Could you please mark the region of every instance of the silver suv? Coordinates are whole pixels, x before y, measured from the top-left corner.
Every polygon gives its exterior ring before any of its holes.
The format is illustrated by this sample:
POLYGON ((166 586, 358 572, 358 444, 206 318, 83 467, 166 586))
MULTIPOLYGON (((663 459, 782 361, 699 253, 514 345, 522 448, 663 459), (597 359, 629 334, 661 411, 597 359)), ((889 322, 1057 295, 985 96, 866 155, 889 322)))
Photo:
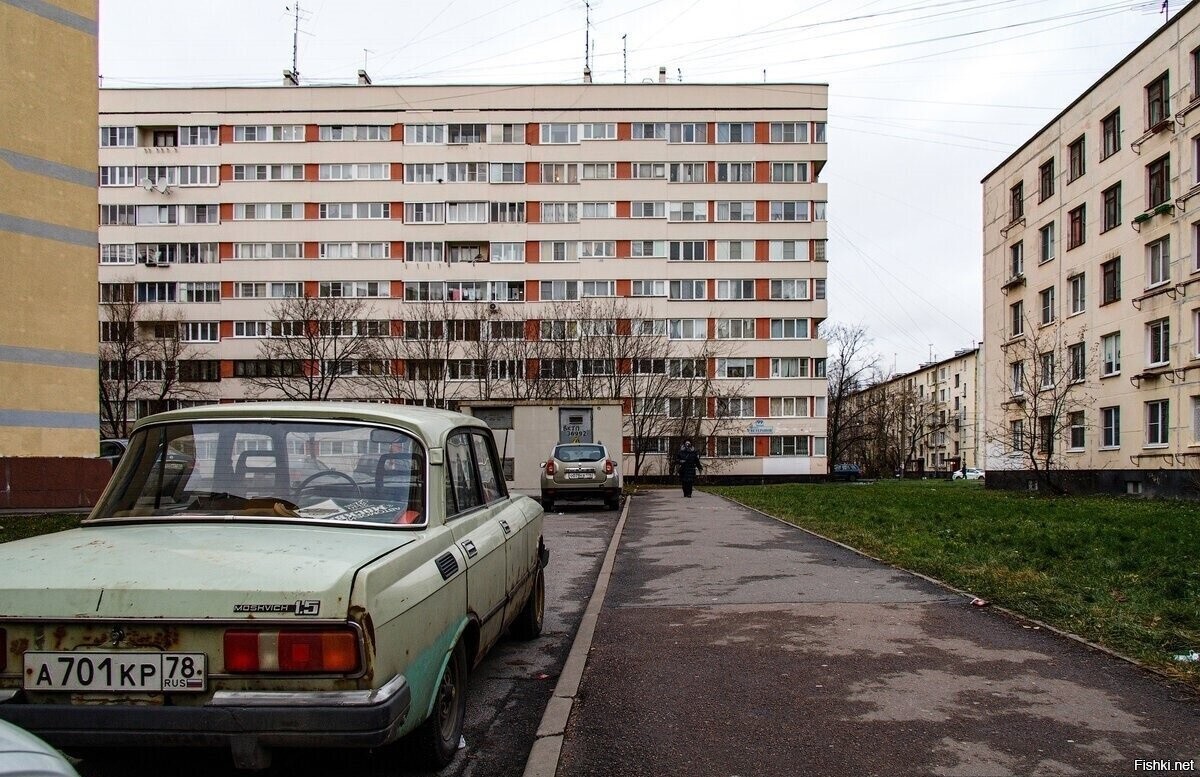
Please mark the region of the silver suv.
POLYGON ((611 457, 603 443, 574 443, 556 445, 549 458, 543 463, 540 481, 541 503, 548 512, 556 501, 603 500, 607 509, 614 510, 619 509, 623 481, 618 462, 611 457))

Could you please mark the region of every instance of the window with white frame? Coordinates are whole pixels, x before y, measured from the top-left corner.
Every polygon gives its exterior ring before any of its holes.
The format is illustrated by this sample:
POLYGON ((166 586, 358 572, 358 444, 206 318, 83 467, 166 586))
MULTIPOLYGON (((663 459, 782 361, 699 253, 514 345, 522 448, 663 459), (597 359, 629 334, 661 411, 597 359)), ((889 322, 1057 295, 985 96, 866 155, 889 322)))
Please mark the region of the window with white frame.
POLYGON ((823 201, 815 201, 811 203, 812 209, 812 220, 817 221, 825 221, 827 218, 827 202, 823 201))
POLYGON ((580 204, 580 219, 608 219, 615 218, 615 202, 584 202, 580 204))
POLYGON ((771 397, 769 401, 769 409, 770 417, 794 417, 805 418, 810 416, 809 398, 801 396, 788 396, 784 397, 771 397))
POLYGON ((772 240, 769 244, 768 257, 769 261, 809 261, 809 242, 804 240, 772 240))
POLYGON ((631 297, 667 297, 667 280, 633 280, 631 283, 631 297))
POLYGON ((235 125, 233 129, 233 142, 303 142, 305 138, 305 125, 235 125))
POLYGON ((233 220, 293 220, 304 219, 304 203, 234 203, 233 208, 233 220))
POLYGON ((525 244, 522 242, 492 242, 489 249, 490 261, 494 263, 523 263, 525 260, 525 244))
POLYGON ((1025 369, 1023 360, 1010 363, 1010 391, 1013 396, 1022 396, 1025 392, 1024 382, 1025 376, 1025 369))
POLYGON ((319 141, 391 141, 391 125, 323 125, 319 127, 318 135, 319 141))
POLYGON ((754 397, 720 397, 717 401, 716 412, 718 418, 755 418, 754 397))
POLYGON ((405 183, 430 183, 445 182, 445 165, 432 163, 405 163, 403 170, 405 183))
POLYGON ((541 243, 540 252, 541 261, 556 262, 573 262, 578 261, 578 243, 574 241, 545 241, 541 243))
MULTIPOLYGON (((755 456, 755 438, 751 436, 718 436, 714 438, 715 444, 715 455, 720 458, 730 458, 751 457, 755 456)), ((754 417, 752 416, 739 416, 743 417, 754 417)))
MULTIPOLYGON (((666 360, 662 358, 637 358, 631 360, 631 373, 634 375, 664 375, 667 373, 666 360)), ((635 403, 648 399, 644 397, 635 398, 635 403)))
POLYGON ((445 223, 445 202, 405 202, 405 223, 411 224, 424 223, 445 223))
POLYGON ((1056 365, 1055 354, 1052 352, 1045 352, 1039 355, 1039 367, 1038 371, 1039 383, 1041 389, 1049 389, 1054 387, 1056 382, 1056 365))
POLYGON ((813 279, 813 299, 820 300, 826 299, 827 285, 827 279, 823 278, 813 279))
POLYGON ((182 322, 180 326, 180 337, 183 342, 219 342, 219 321, 202 321, 200 322, 182 322))
POLYGON ((489 179, 491 183, 521 183, 525 182, 525 164, 522 162, 490 162, 489 179))
POLYGON ((616 178, 616 163, 582 163, 580 167, 580 177, 584 180, 607 180, 616 178))
POLYGON ((234 164, 232 168, 232 177, 234 181, 299 181, 304 179, 304 166, 299 164, 234 164))
POLYGON ((444 243, 428 241, 405 242, 405 262, 444 262, 444 243))
POLYGON ((134 185, 135 181, 135 166, 129 165, 127 166, 101 166, 99 169, 99 185, 102 187, 130 187, 134 185))
POLYGON ((570 223, 579 221, 579 203, 571 202, 543 202, 540 207, 541 223, 570 223))
POLYGON ((352 297, 385 298, 389 296, 390 285, 388 281, 321 281, 318 286, 320 297, 352 297))
POLYGON ((708 220, 708 201, 673 201, 668 203, 668 220, 677 222, 684 221, 695 222, 708 220))
POLYGON ((178 145, 183 146, 214 146, 219 144, 219 137, 218 126, 179 126, 178 131, 178 145))
POLYGON ((810 437, 802 435, 786 435, 784 436, 770 436, 770 456, 810 456, 810 437))
POLYGON ((716 299, 721 300, 754 300, 756 296, 754 279, 718 279, 716 283, 716 299))
POLYGON ((1056 312, 1055 287, 1051 286, 1039 292, 1040 324, 1045 325, 1052 323, 1056 320, 1056 312))
MULTIPOLYGON (((404 290, 404 301, 409 302, 436 302, 443 301, 447 299, 445 282, 439 281, 410 281, 405 283, 404 290)), ((430 322, 418 322, 422 323, 432 323, 430 322)), ((411 324, 416 322, 406 322, 411 324)), ((406 337, 408 336, 406 329, 406 337)))
POLYGON ((99 145, 104 148, 119 147, 135 147, 137 132, 135 126, 124 126, 118 127, 111 126, 99 128, 99 145))
POLYGON ((770 143, 809 143, 809 122, 775 122, 770 124, 770 143))
POLYGON ((715 378, 729 378, 738 379, 753 378, 755 371, 755 358, 717 358, 715 378))
MULTIPOLYGON (((473 302, 485 299, 487 294, 487 281, 446 281, 446 300, 453 302, 473 302)), ((452 325, 467 326, 468 322, 457 321, 452 325)), ((465 336, 452 338, 462 340, 478 338, 469 338, 465 336)))
POLYGON ((671 280, 669 283, 669 299, 676 300, 701 300, 706 299, 706 289, 707 281, 700 279, 691 279, 687 280, 671 280))
POLYGON ((660 219, 666 217, 666 202, 660 201, 632 201, 631 206, 630 216, 635 219, 646 218, 655 218, 660 219))
POLYGON ((755 339, 755 318, 721 318, 716 321, 716 339, 755 339))
POLYGON ((489 202, 446 202, 446 224, 461 223, 488 223, 489 217, 489 202))
POLYGON ((635 240, 631 242, 631 257, 666 257, 668 254, 667 241, 635 240))
POLYGON ((755 261, 755 240, 717 240, 716 245, 716 261, 755 261))
POLYGON ((1193 322, 1192 332, 1193 336, 1192 341, 1193 344, 1192 351, 1193 358, 1200 358, 1200 309, 1192 310, 1192 324, 1193 322))
POLYGON ((662 140, 667 138, 667 125, 664 123, 656 123, 634 122, 631 127, 631 136, 633 140, 646 139, 657 139, 662 140))
POLYGON ((558 280, 554 281, 541 281, 539 285, 539 299, 543 301, 554 301, 575 300, 579 299, 579 282, 572 280, 558 280))
POLYGON ((324 242, 319 244, 318 256, 322 259, 382 259, 390 257, 390 242, 367 242, 357 243, 353 242, 333 243, 324 242))
POLYGON ((489 165, 484 162, 459 162, 455 163, 446 163, 445 168, 445 181, 453 183, 478 182, 487 183, 488 179, 489 165))
POLYGON ((491 124, 488 128, 488 142, 495 144, 523 144, 526 142, 525 133, 525 125, 522 123, 505 123, 501 124, 491 124))
POLYGON ((707 142, 707 123, 701 122, 697 123, 668 123, 668 142, 673 143, 697 143, 702 144, 707 142))
POLYGON ((179 302, 202 303, 214 303, 220 301, 220 282, 180 282, 178 289, 179 302))
POLYGON ((616 280, 587 280, 581 282, 580 297, 605 297, 610 298, 616 296, 616 280))
POLYGON ((719 122, 716 126, 716 140, 717 144, 732 143, 755 143, 755 125, 751 122, 719 122))
POLYGON ((1120 406, 1109 406, 1100 408, 1101 424, 1101 448, 1116 448, 1120 446, 1120 406))
POLYGON ((490 281, 488 288, 488 298, 495 301, 514 302, 524 301, 524 281, 490 281))
POLYGON ((782 300, 809 300, 808 279, 771 279, 770 284, 770 298, 782 300))
POLYGON ((1164 446, 1169 444, 1169 400, 1163 399, 1145 402, 1146 434, 1145 445, 1150 446, 1164 446))
POLYGON ((541 340, 550 341, 557 341, 576 340, 580 338, 579 322, 575 320, 544 319, 539 322, 539 332, 541 340))
POLYGON ((773 357, 770 361, 770 378, 801 378, 808 377, 808 371, 809 362, 807 358, 793 357, 773 357))
POLYGON ((234 259, 245 260, 288 259, 297 259, 303 256, 302 243, 234 243, 233 252, 234 259))
POLYGON ((770 320, 770 327, 771 339, 809 339, 809 320, 805 318, 777 318, 770 320))
POLYGON ((1155 367, 1167 365, 1170 360, 1170 331, 1169 318, 1163 317, 1147 324, 1147 355, 1148 359, 1147 366, 1155 367))
POLYGON ((1072 383, 1080 383, 1084 381, 1086 377, 1086 357, 1085 344, 1081 342, 1068 345, 1068 355, 1070 363, 1070 379, 1072 383))
POLYGON ((405 135, 404 144, 446 144, 446 126, 441 124, 406 124, 404 128, 405 135))
POLYGON ((769 205, 770 220, 774 222, 806 222, 810 220, 810 201, 771 201, 769 205))
POLYGON ((318 179, 324 181, 363 180, 388 180, 390 176, 390 165, 386 163, 369 163, 355 164, 344 163, 340 164, 320 164, 318 170, 318 179))
POLYGON ((613 140, 617 139, 617 123, 585 123, 580 126, 580 135, 583 140, 613 140))
POLYGON ((522 223, 526 222, 526 204, 524 201, 508 202, 498 202, 494 201, 490 203, 490 219, 491 223, 522 223))
POLYGON ((1054 259, 1055 255, 1054 223, 1052 221, 1039 229, 1039 263, 1045 263, 1054 259))
POLYGON ((1171 279, 1170 266, 1169 236, 1165 236, 1146 245, 1147 265, 1147 283, 1146 288, 1151 288, 1169 283, 1171 279))
POLYGON ((755 203, 751 201, 718 201, 716 205, 716 220, 720 222, 737 221, 755 221, 755 203))
POLYGON ((706 261, 706 249, 707 245, 706 241, 669 241, 668 246, 668 261, 706 261))
POLYGON ((1120 332, 1103 335, 1101 341, 1101 376, 1105 377, 1118 374, 1121 369, 1121 359, 1120 332))
POLYGON ((136 263, 136 252, 134 244, 102 244, 100 247, 100 264, 105 265, 131 265, 136 263))
POLYGON ((668 181, 675 183, 698 183, 705 182, 706 176, 707 164, 703 162, 680 162, 669 164, 668 173, 668 181))
POLYGON ((646 163, 636 162, 631 164, 631 177, 635 179, 666 179, 666 163, 646 163))
POLYGON ((318 208, 318 218, 324 220, 377 220, 390 218, 390 203, 382 202, 351 202, 349 203, 319 203, 318 208))
POLYGON ((716 182, 755 182, 755 167, 753 162, 717 162, 716 167, 716 182))
POLYGON ((635 336, 667 336, 668 332, 668 325, 666 319, 631 319, 631 334, 635 336))
POLYGON ((772 162, 770 170, 770 182, 795 183, 808 183, 809 167, 807 162, 772 162))
POLYGON ((540 129, 541 144, 573 144, 579 142, 579 125, 571 123, 542 123, 540 129))
POLYGON ((673 340, 702 340, 707 339, 707 319, 701 318, 694 319, 668 319, 668 337, 673 340))
POLYGON ((705 358, 684 358, 680 359, 667 359, 667 375, 672 378, 698 378, 707 377, 707 364, 705 358))
POLYGON ((1086 289, 1085 274, 1079 273, 1068 278, 1070 290, 1071 306, 1071 315, 1080 313, 1085 310, 1086 300, 1086 289))
POLYGON ((580 259, 595 258, 615 258, 616 254, 616 241, 580 241, 578 247, 578 255, 580 259))

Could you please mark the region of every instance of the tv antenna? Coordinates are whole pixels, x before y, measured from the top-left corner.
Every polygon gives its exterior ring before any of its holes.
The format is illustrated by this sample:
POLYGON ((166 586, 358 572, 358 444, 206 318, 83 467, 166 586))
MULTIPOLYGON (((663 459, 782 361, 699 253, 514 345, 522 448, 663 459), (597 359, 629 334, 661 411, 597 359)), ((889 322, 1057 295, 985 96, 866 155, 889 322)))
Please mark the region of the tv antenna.
POLYGON ((627 34, 623 34, 621 37, 622 41, 623 57, 623 82, 627 84, 627 34))
POLYGON ((585 69, 590 71, 590 4, 588 0, 584 0, 585 10, 585 69))
POLYGON ((298 69, 298 44, 299 22, 303 12, 298 1, 291 6, 285 6, 285 10, 292 12, 294 21, 293 30, 292 66, 291 71, 297 84, 298 82, 300 73, 298 69))

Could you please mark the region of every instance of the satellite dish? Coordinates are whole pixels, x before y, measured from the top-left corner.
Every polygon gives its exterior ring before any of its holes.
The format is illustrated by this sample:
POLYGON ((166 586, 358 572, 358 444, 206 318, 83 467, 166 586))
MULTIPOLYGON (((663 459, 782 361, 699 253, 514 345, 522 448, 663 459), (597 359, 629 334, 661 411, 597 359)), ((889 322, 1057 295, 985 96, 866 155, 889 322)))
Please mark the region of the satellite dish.
POLYGON ((154 186, 154 182, 147 177, 142 177, 139 182, 139 185, 147 191, 150 191, 154 186))
POLYGON ((159 177, 153 188, 163 194, 168 194, 170 191, 167 178, 165 177, 159 177))

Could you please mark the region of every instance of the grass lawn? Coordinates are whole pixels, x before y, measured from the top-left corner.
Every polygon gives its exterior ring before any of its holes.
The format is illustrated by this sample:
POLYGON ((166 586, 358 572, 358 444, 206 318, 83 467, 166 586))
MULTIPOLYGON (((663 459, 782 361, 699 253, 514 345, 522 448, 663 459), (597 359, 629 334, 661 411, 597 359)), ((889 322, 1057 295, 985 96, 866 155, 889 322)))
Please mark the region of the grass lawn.
POLYGON ((87 514, 83 513, 63 514, 29 515, 0 515, 0 542, 7 542, 31 536, 64 530, 77 527, 87 514))
POLYGON ((1200 650, 1200 503, 1096 497, 1050 497, 986 490, 977 482, 911 481, 880 481, 876 483, 721 487, 707 489, 844 543, 890 563, 937 578, 1007 608, 1091 640, 1155 667, 1200 688, 1200 662, 1178 662, 1172 656, 1200 650))

